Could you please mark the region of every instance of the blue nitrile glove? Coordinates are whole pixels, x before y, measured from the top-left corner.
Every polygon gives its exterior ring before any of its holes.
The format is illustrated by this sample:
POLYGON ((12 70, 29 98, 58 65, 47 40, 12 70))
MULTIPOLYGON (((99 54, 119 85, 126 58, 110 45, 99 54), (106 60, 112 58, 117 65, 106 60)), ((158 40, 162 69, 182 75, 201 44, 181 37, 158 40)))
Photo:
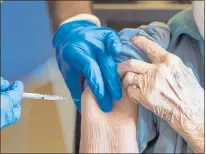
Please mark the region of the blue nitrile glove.
POLYGON ((9 82, 1 77, 1 129, 5 127, 15 123, 20 119, 21 113, 21 108, 20 104, 23 93, 23 89, 24 89, 22 82, 18 81, 15 81, 11 86, 9 82))
MULTIPOLYGON (((112 56, 120 53, 122 48, 117 32, 109 28, 105 27, 101 27, 91 22, 84 20, 71 21, 73 22, 66 23, 60 26, 55 35, 53 40, 53 44, 56 49, 56 57, 58 64, 59 68, 70 91, 73 99, 81 100, 81 95, 83 90, 84 78, 85 77, 92 91, 96 97, 99 105, 101 109, 105 112, 111 111, 112 107, 112 100, 120 100, 122 95, 120 78, 117 72, 116 64, 112 56)), ((81 101, 75 101, 76 106, 79 111, 81 111, 81 101)))

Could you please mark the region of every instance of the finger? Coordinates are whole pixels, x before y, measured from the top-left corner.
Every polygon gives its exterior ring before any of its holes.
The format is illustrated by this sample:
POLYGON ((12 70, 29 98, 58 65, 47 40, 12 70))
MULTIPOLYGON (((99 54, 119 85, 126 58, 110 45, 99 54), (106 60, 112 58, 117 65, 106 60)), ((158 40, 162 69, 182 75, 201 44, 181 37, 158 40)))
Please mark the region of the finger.
POLYGON ((107 53, 104 53, 104 55, 101 55, 99 52, 98 57, 99 57, 98 60, 99 66, 101 70, 105 86, 106 89, 107 87, 108 96, 112 97, 112 99, 116 100, 120 100, 122 96, 121 83, 120 78, 117 71, 117 66, 111 55, 107 53))
POLYGON ((128 72, 124 78, 123 81, 123 85, 126 89, 130 86, 133 86, 140 87, 140 83, 141 84, 139 79, 139 75, 135 73, 131 72, 128 72))
POLYGON ((14 104, 13 106, 9 106, 11 107, 6 110, 1 110, 1 128, 3 128, 7 126, 15 123, 20 119, 21 113, 21 109, 20 104, 14 104))
POLYGON ((144 51, 148 56, 149 58, 152 62, 153 63, 160 63, 164 62, 169 54, 169 53, 162 48, 154 42, 150 40, 145 37, 141 36, 136 36, 132 38, 132 42, 138 47, 144 51))
POLYGON ((105 112, 110 112, 111 111, 113 106, 113 102, 110 95, 109 95, 107 90, 106 89, 105 95, 99 102, 99 106, 102 111, 105 112))
POLYGON ((147 103, 146 99, 145 99, 143 94, 142 91, 138 88, 134 88, 131 86, 129 86, 127 90, 129 98, 133 101, 137 103, 142 105, 142 106, 148 110, 152 111, 151 110, 151 108, 150 104, 147 103))
MULTIPOLYGON (((88 83, 92 91, 99 101, 104 95, 104 84, 101 72, 99 66, 98 66, 96 61, 95 61, 84 53, 83 49, 81 49, 76 46, 72 46, 68 45, 69 46, 66 46, 63 52, 63 56, 65 63, 72 64, 74 68, 75 68, 80 72, 82 72, 88 83)), ((90 48, 89 50, 91 50, 90 48)))
MULTIPOLYGON (((98 39, 95 43, 95 46, 97 47, 94 48, 97 58, 96 58, 98 62, 99 67, 101 71, 102 76, 104 83, 104 87, 107 88, 108 92, 108 95, 113 98, 112 99, 116 100, 120 100, 122 95, 121 86, 121 82, 119 76, 117 72, 117 68, 116 64, 111 55, 112 54, 105 51, 106 50, 104 44, 103 45, 101 40, 99 43, 98 39)), ((106 36, 110 34, 116 36, 115 33, 111 33, 111 31, 108 31, 108 34, 105 35, 103 39, 104 39, 108 40, 106 36)), ((95 41, 91 42, 94 43, 94 42, 95 41)), ((93 34, 95 34, 94 32, 93 34)))
POLYGON ((81 112, 81 96, 83 89, 83 77, 80 72, 79 72, 76 70, 71 68, 71 69, 68 70, 64 72, 63 70, 62 73, 64 77, 65 82, 67 85, 67 86, 69 89, 74 102, 79 112, 81 112))
POLYGON ((133 59, 126 61, 119 64, 118 67, 118 72, 120 76, 121 80, 124 77, 127 72, 132 72, 140 74, 144 74, 148 72, 150 70, 154 68, 154 65, 152 64, 147 63, 139 60, 133 59))
POLYGON ((129 88, 127 87, 131 85, 131 87, 134 83, 133 84, 134 80, 135 73, 131 72, 128 72, 125 76, 123 80, 123 85, 125 88, 129 88))
POLYGON ((84 39, 96 49, 101 51, 102 52, 106 52, 112 55, 116 55, 120 53, 122 49, 122 45, 118 36, 118 33, 115 31, 106 27, 100 27, 102 28, 97 28, 92 30, 92 34, 91 32, 88 36, 87 34, 84 39), (98 39, 97 37, 98 35, 98 39))
POLYGON ((1 78, 1 91, 5 91, 9 88, 10 84, 8 80, 5 80, 2 76, 1 78))
POLYGON ((16 104, 13 109, 13 113, 15 118, 14 122, 16 122, 20 119, 21 115, 21 108, 20 104, 16 104))
POLYGON ((9 91, 7 91, 7 96, 9 96, 11 100, 13 100, 14 103, 17 104, 15 103, 20 103, 21 101, 24 90, 24 87, 22 82, 20 81, 15 81, 11 86, 9 91))
POLYGON ((141 103, 142 105, 143 101, 143 96, 141 90, 138 88, 134 88, 131 86, 130 85, 127 89, 127 91, 129 98, 133 101, 138 104, 141 103))
POLYGON ((105 38, 107 52, 113 55, 114 56, 119 54, 122 50, 122 45, 121 43, 117 32, 113 30, 109 31, 108 30, 107 36, 105 38))
POLYGON ((1 129, 14 123, 15 123, 17 119, 14 114, 13 109, 8 108, 10 109, 6 110, 1 110, 1 129))

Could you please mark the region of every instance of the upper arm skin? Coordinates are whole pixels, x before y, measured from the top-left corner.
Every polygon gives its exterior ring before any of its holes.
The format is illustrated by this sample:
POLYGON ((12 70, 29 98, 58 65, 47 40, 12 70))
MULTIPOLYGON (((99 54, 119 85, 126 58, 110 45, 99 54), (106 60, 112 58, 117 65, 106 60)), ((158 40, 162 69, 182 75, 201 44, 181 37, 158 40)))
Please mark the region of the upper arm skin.
POLYGON ((82 97, 82 110, 81 117, 82 115, 81 128, 81 135, 80 152, 90 152, 95 153, 100 152, 109 153, 113 152, 118 153, 138 153, 138 148, 136 138, 138 111, 137 105, 131 102, 128 97, 124 89, 123 90, 123 95, 122 99, 118 102, 113 102, 113 109, 111 112, 107 113, 102 112, 99 108, 95 98, 88 86, 84 91, 82 97))

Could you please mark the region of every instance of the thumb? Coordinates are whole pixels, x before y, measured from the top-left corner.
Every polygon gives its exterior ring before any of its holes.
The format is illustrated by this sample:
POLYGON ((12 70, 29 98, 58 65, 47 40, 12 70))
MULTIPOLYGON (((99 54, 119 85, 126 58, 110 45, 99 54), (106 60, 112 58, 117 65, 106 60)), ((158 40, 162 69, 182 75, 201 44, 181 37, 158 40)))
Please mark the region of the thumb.
POLYGON ((106 40, 105 39, 107 51, 108 52, 112 55, 114 56, 119 54, 122 50, 122 45, 119 38, 118 33, 116 31, 112 30, 111 32, 110 30, 105 38, 106 40))
POLYGON ((164 50, 164 49, 154 42, 150 40, 145 37, 141 36, 136 36, 132 38, 132 40, 133 44, 141 49, 142 49, 142 51, 146 53, 151 61, 152 61, 153 65, 155 63, 163 63, 165 61, 169 54, 168 52, 164 50))

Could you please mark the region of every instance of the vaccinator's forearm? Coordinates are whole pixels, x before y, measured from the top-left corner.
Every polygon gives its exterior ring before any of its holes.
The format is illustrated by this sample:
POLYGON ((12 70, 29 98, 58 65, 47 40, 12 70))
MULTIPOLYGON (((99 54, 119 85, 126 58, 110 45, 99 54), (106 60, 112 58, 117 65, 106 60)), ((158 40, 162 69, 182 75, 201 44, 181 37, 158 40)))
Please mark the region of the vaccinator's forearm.
POLYGON ((61 23, 67 19, 73 16, 84 13, 85 14, 91 14, 91 2, 89 1, 78 1, 80 0, 72 1, 57 1, 59 0, 55 1, 51 0, 46 3, 48 3, 48 7, 50 16, 53 29, 53 31, 57 31, 56 30, 61 23))

